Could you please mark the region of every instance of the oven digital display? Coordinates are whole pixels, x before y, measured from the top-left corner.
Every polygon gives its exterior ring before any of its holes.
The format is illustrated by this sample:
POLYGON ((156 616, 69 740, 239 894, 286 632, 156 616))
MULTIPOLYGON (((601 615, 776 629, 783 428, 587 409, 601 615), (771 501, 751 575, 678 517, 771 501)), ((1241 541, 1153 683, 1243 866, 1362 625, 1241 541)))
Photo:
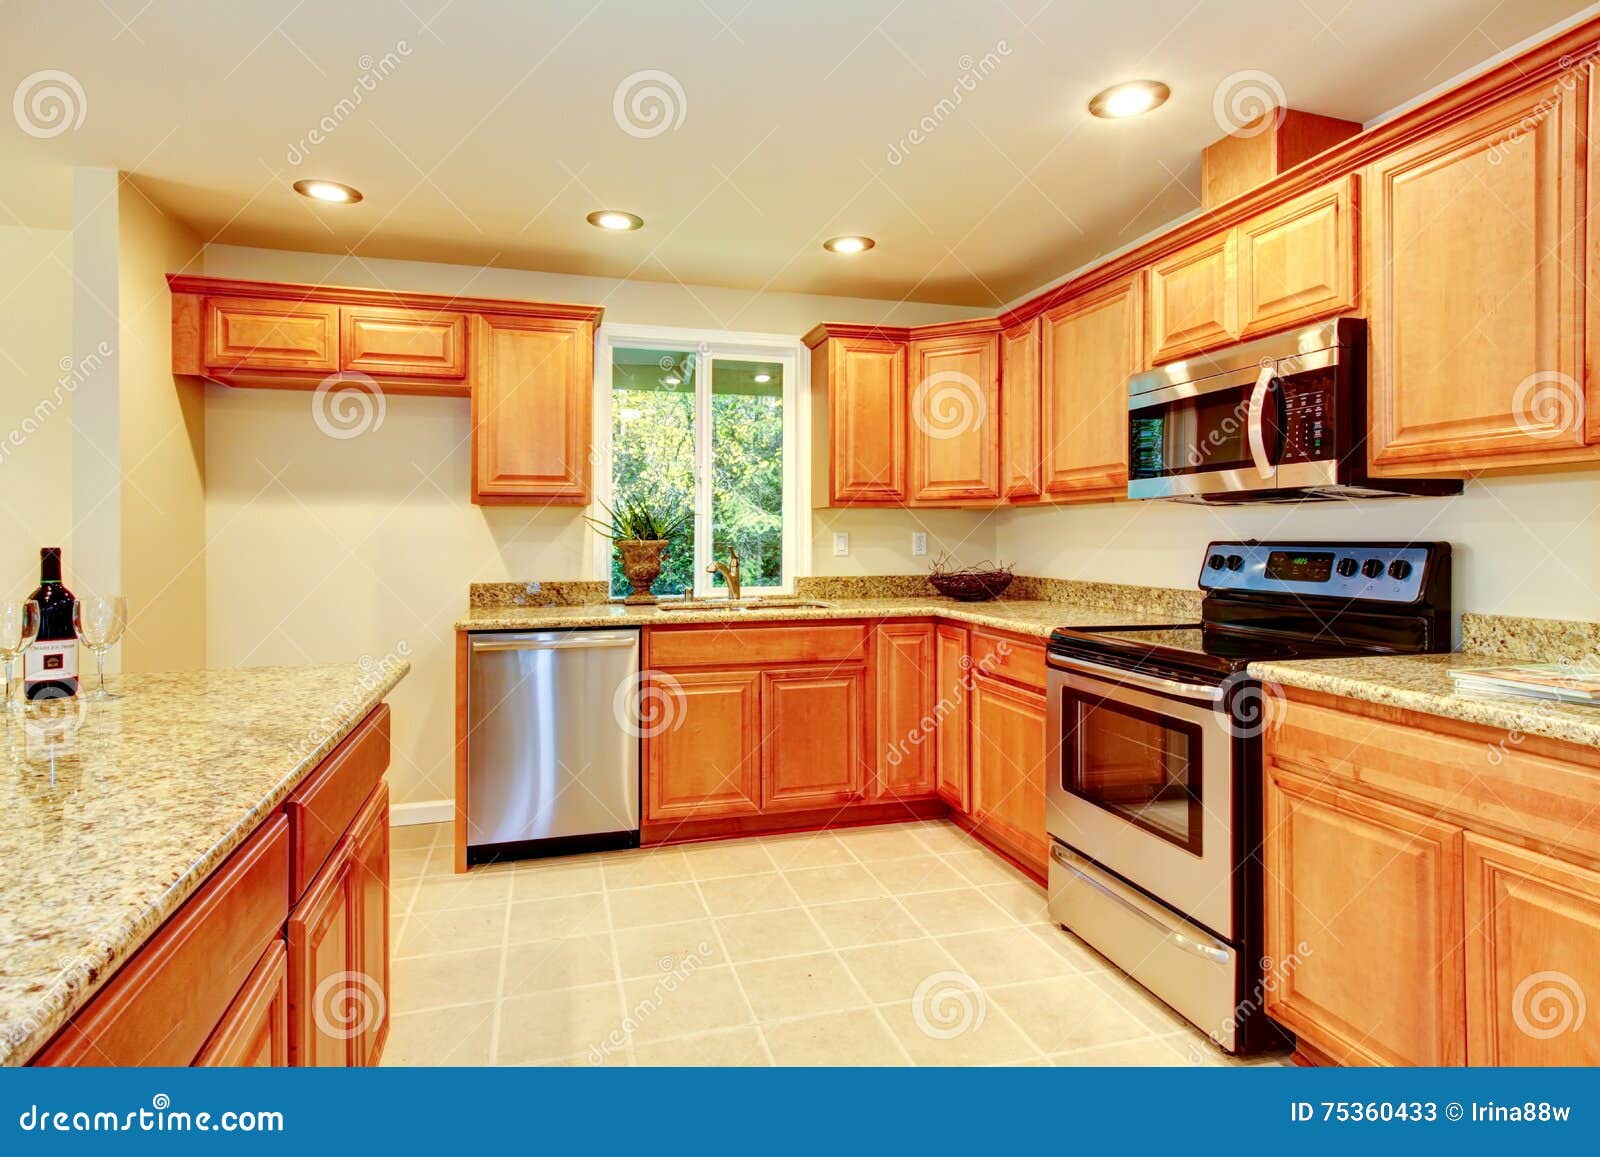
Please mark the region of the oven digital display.
POLYGON ((1269 579, 1287 581, 1320 583, 1328 581, 1331 575, 1335 556, 1332 552, 1305 552, 1271 551, 1268 556, 1264 570, 1264 576, 1269 579))

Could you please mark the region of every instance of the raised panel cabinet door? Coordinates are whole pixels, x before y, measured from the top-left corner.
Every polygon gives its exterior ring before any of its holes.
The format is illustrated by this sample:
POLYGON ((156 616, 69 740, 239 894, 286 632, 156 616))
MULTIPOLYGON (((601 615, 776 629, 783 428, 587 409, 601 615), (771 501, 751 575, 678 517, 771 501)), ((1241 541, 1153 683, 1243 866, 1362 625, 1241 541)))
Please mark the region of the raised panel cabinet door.
POLYGON ((761 723, 759 671, 698 671, 648 672, 647 693, 659 694, 663 705, 658 728, 643 737, 646 772, 645 818, 650 821, 711 818, 755 814, 761 810, 759 743, 761 723))
POLYGON ((1600 1066, 1600 954, 1600 874, 1556 859, 1469 833, 1465 838, 1468 1061, 1473 1065, 1514 1066, 1600 1066))
POLYGON ((332 373, 340 368, 339 309, 337 305, 244 298, 206 298, 204 305, 204 364, 211 369, 254 369, 332 373))
POLYGON ((1265 954, 1277 963, 1279 982, 1265 997, 1268 1013, 1324 1054, 1343 1064, 1458 1066, 1466 1061, 1461 829, 1268 766, 1266 787, 1265 954))
POLYGON ((1357 306, 1356 224, 1358 176, 1352 175, 1252 219, 1236 228, 1240 335, 1249 338, 1353 309, 1357 306))
POLYGON ((937 794, 954 808, 965 813, 970 808, 970 705, 972 678, 967 628, 941 623, 936 627, 935 648, 935 761, 937 794))
POLYGON ((975 674, 971 702, 971 809, 978 831, 1015 850, 1034 869, 1043 873, 1047 864, 1048 844, 1045 816, 1045 788, 1047 769, 1046 696, 975 674))
POLYGON ((899 504, 906 497, 906 346, 890 339, 828 339, 831 499, 838 504, 899 504))
POLYGON ((297 1067, 343 1067, 360 1065, 362 1047, 358 1005, 362 992, 358 970, 360 953, 359 904, 353 842, 348 836, 338 844, 289 917, 287 925, 289 957, 290 1012, 290 1063, 297 1067))
POLYGON ((343 369, 372 373, 459 380, 467 375, 465 314, 406 308, 342 306, 341 311, 343 369))
POLYGON ((914 503, 941 503, 996 500, 1000 495, 1000 461, 999 334, 992 331, 910 342, 908 353, 910 366, 909 425, 909 498, 914 503))
POLYGON ((473 456, 473 500, 479 503, 582 505, 590 501, 591 467, 592 324, 585 321, 499 316, 475 316, 472 331, 474 375, 472 393, 473 456))
POLYGON ((1374 468, 1457 474, 1480 467, 1542 464, 1595 456, 1585 436, 1582 346, 1582 174, 1578 122, 1586 100, 1587 79, 1574 73, 1571 87, 1543 82, 1369 166, 1363 187, 1371 361, 1369 459, 1374 468))
POLYGON ((1041 493, 1041 469, 1042 457, 1041 426, 1040 319, 1036 317, 1002 332, 1000 385, 1001 405, 1001 492, 1004 497, 1018 499, 1035 498, 1041 493))
POLYGON ((387 1037, 391 1008, 390 943, 390 886, 389 791, 387 783, 380 783, 363 807, 351 827, 356 894, 359 899, 356 979, 358 987, 351 1009, 358 1017, 360 1051, 359 1064, 375 1066, 387 1037))
POLYGON ((1061 500, 1085 500, 1126 497, 1128 456, 1127 381, 1142 366, 1142 283, 1137 277, 1066 302, 1043 315, 1041 347, 1043 458, 1043 490, 1046 497, 1061 500))
POLYGON ((287 952, 284 941, 280 938, 272 941, 219 1025, 194 1062, 197 1067, 283 1067, 289 1064, 288 1023, 289 998, 287 952))
POLYGON ((935 668, 933 624, 888 624, 877 625, 874 632, 873 659, 877 703, 875 734, 878 768, 876 794, 887 797, 916 797, 932 795, 936 792, 934 731, 932 715, 935 668))
POLYGON ((762 722, 759 741, 762 782, 761 802, 765 809, 821 807, 855 802, 865 791, 866 666, 850 666, 762 672, 762 722))
POLYGON ((1230 343, 1239 337, 1235 232, 1229 230, 1198 242, 1149 266, 1149 359, 1152 364, 1159 364, 1230 343))

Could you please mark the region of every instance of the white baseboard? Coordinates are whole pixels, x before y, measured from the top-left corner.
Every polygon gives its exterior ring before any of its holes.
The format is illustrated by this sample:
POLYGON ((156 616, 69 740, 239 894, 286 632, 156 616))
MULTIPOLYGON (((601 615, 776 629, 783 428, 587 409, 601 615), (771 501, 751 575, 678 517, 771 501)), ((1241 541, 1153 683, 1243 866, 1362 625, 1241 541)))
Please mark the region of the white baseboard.
POLYGON ((449 799, 396 804, 390 806, 390 827, 397 827, 444 822, 454 819, 454 801, 449 799))

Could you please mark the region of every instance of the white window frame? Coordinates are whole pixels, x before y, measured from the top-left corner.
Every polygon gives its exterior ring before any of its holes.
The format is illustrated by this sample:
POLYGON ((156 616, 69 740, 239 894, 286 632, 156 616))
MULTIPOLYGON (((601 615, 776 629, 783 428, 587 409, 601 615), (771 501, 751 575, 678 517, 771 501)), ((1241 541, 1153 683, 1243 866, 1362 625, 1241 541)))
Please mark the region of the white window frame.
MULTIPOLYGON (((809 572, 809 534, 803 532, 804 504, 800 458, 809 415, 801 408, 801 381, 809 381, 809 351, 798 338, 786 335, 655 326, 602 323, 596 334, 594 393, 594 505, 590 513, 604 521, 598 502, 611 503, 613 468, 611 407, 614 351, 618 347, 655 349, 695 354, 697 461, 695 526, 694 597, 713 597, 718 593, 706 568, 711 564, 711 370, 714 359, 775 361, 783 366, 783 485, 782 538, 784 582, 779 586, 758 588, 764 593, 793 594, 795 576, 809 572)), ((593 558, 593 575, 609 583, 612 550, 599 536, 593 558)))

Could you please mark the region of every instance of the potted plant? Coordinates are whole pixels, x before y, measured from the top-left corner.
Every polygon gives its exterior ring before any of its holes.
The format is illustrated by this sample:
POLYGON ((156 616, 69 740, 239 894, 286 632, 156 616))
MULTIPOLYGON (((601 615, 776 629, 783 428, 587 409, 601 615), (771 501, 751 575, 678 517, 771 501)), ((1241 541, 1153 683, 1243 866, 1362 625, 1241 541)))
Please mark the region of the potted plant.
POLYGON ((588 519, 602 534, 613 542, 632 591, 624 600, 627 605, 654 604, 656 599, 649 589, 661 572, 663 555, 672 540, 680 534, 691 516, 687 511, 674 515, 641 499, 628 499, 614 509, 603 502, 598 503, 609 521, 603 522, 593 518, 588 519))

